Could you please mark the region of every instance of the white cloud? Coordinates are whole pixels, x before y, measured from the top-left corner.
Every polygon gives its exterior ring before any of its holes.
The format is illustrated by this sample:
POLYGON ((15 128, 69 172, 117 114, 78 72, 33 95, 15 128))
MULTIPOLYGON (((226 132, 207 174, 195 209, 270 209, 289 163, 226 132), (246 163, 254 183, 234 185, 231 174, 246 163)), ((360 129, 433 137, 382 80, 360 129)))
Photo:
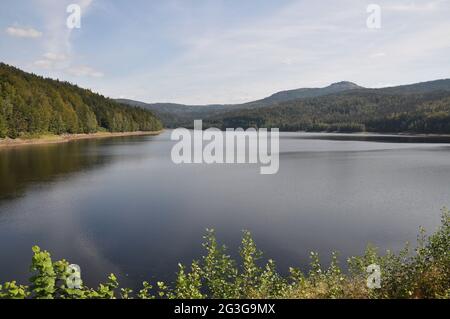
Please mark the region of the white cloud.
POLYGON ((281 63, 285 65, 293 65, 294 63, 293 59, 289 58, 286 58, 282 60, 281 63))
POLYGON ((14 37, 27 38, 38 38, 42 36, 42 32, 39 31, 33 28, 13 27, 8 27, 6 30, 7 34, 14 37))
POLYGON ((40 68, 49 69, 53 69, 64 68, 64 64, 69 60, 69 57, 64 54, 59 54, 51 52, 48 52, 44 54, 42 58, 34 62, 33 65, 40 68))
MULTIPOLYGON (((68 28, 66 24, 67 14, 65 14, 67 6, 73 3, 73 0, 38 0, 40 11, 44 19, 45 23, 44 27, 46 36, 43 39, 44 48, 48 51, 43 56, 32 64, 36 67, 61 72, 78 77, 90 77, 99 78, 104 76, 103 73, 76 60, 80 56, 73 52, 72 43, 72 32, 79 32, 79 30, 68 28)), ((95 0, 80 0, 76 2, 81 8, 82 19, 86 18, 90 8, 95 0)))
POLYGON ((78 4, 79 4, 83 11, 84 10, 85 10, 90 7, 93 2, 93 0, 80 0, 78 4))
POLYGON ((68 60, 68 56, 64 54, 60 54, 49 52, 45 54, 44 53, 44 58, 51 61, 64 61, 68 60))
POLYGON ((172 2, 183 7, 174 12, 166 8, 155 12, 171 15, 167 22, 157 23, 158 36, 150 47, 157 53, 164 52, 164 59, 160 59, 160 54, 141 60, 140 55, 150 48, 143 31, 148 27, 145 22, 156 21, 150 16, 134 24, 135 15, 126 16, 134 23, 123 22, 118 26, 111 17, 111 32, 118 32, 117 41, 104 42, 97 48, 106 52, 120 51, 124 44, 137 46, 122 53, 135 52, 125 61, 122 54, 103 54, 101 59, 91 50, 80 51, 97 43, 94 36, 84 37, 87 33, 97 32, 95 23, 85 23, 86 17, 93 13, 94 6, 98 6, 98 13, 104 16, 111 10, 117 15, 115 5, 91 0, 33 0, 44 5, 34 7, 44 24, 38 28, 43 31, 42 50, 34 58, 36 67, 50 69, 49 75, 87 78, 76 80, 83 84, 87 83, 106 95, 115 96, 119 94, 150 102, 165 101, 196 104, 211 103, 239 103, 264 97, 280 90, 310 86, 324 86, 340 80, 349 80, 368 87, 382 85, 388 78, 392 85, 448 77, 448 59, 450 47, 450 0, 380 0, 383 16, 382 28, 375 32, 366 28, 367 2, 358 0, 332 1, 312 1, 292 0, 255 13, 245 19, 238 15, 229 21, 222 20, 222 11, 210 13, 207 5, 180 1, 172 2), (82 28, 70 30, 66 26, 66 6, 72 2, 82 4, 82 28), (196 16, 190 7, 201 7, 196 16), (102 66, 88 59, 93 56, 102 66), (78 46, 75 39, 85 42, 78 46), (108 76, 98 80, 105 72, 108 76), (120 68, 114 66, 119 62, 120 68))
POLYGON ((33 63, 34 66, 45 69, 52 69, 54 67, 54 63, 52 61, 44 59, 40 59, 42 60, 38 60, 33 63))
POLYGON ((202 32, 193 32, 188 28, 173 35, 183 46, 182 53, 169 64, 164 65, 150 73, 142 74, 139 80, 130 77, 130 83, 134 83, 135 87, 130 89, 135 95, 148 96, 145 100, 152 101, 166 100, 171 97, 170 101, 195 104, 218 103, 239 103, 264 97, 277 91, 305 86, 320 86, 341 80, 341 75, 350 81, 352 78, 328 71, 336 65, 336 60, 348 56, 347 45, 362 37, 365 31, 365 16, 361 17, 360 29, 356 28, 349 21, 359 21, 357 15, 361 12, 365 15, 365 7, 338 12, 332 5, 319 3, 308 11, 305 2, 297 2, 271 13, 269 16, 253 21, 225 27, 218 30, 206 30, 202 32), (152 89, 142 83, 153 83, 152 89))
POLYGON ((418 4, 415 2, 408 1, 407 3, 393 4, 388 5, 381 8, 384 10, 396 11, 403 12, 418 12, 433 11, 438 10, 440 5, 443 1, 444 0, 438 0, 436 1, 428 1, 425 3, 418 4))
POLYGON ((71 65, 70 57, 64 55, 52 53, 49 52, 43 55, 43 58, 38 60, 33 63, 34 66, 42 69, 46 69, 65 72, 67 74, 78 77, 87 77, 100 78, 105 75, 103 73, 91 67, 85 65, 81 65, 77 66, 71 65))
POLYGON ((66 70, 68 74, 79 77, 84 76, 99 78, 104 76, 104 74, 103 73, 92 68, 88 66, 78 66, 74 67, 71 67, 66 70))
POLYGON ((67 18, 66 9, 70 4, 77 3, 81 8, 81 15, 82 20, 85 19, 94 0, 81 0, 77 1, 69 0, 38 0, 40 11, 44 18, 45 22, 45 29, 46 33, 45 42, 46 47, 49 52, 56 52, 70 56, 72 49, 71 37, 73 32, 79 29, 72 29, 67 27, 67 18))
POLYGON ((175 97, 174 102, 203 103, 231 103, 260 98, 280 90, 309 86, 322 86, 341 80, 349 80, 368 86, 389 77, 398 82, 410 81, 410 74, 414 74, 417 81, 434 79, 440 75, 433 75, 429 78, 414 71, 450 48, 450 26, 444 15, 448 7, 441 1, 411 3, 397 0, 397 7, 388 2, 382 8, 389 8, 393 11, 385 17, 383 28, 377 34, 366 28, 366 7, 357 0, 349 0, 342 4, 331 1, 311 3, 299 1, 273 12, 270 16, 250 22, 224 28, 218 31, 192 32, 182 29, 180 37, 184 47, 183 54, 176 60, 149 75, 144 75, 142 83, 154 83, 150 93, 135 93, 151 97, 146 100, 155 101, 162 99, 151 95, 175 97), (248 98, 240 99, 242 87, 249 94, 248 98), (399 10, 415 11, 406 15, 399 10))
POLYGON ((386 57, 386 53, 382 52, 378 52, 378 53, 371 54, 370 57, 371 58, 379 58, 386 57))

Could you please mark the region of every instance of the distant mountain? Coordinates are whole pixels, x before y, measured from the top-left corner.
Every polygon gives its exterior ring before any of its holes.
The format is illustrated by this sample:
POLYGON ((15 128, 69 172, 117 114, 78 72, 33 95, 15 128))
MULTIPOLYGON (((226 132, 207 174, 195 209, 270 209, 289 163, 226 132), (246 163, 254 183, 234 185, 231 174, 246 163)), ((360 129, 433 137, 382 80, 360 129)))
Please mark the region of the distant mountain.
POLYGON ((450 134, 450 79, 446 79, 400 86, 374 89, 364 88, 350 82, 338 82, 324 88, 305 88, 280 92, 260 100, 242 104, 232 105, 214 105, 198 106, 174 104, 148 104, 132 101, 120 101, 127 104, 137 105, 154 111, 164 122, 169 127, 183 126, 191 127, 194 119, 203 119, 205 126, 218 127, 223 129, 241 127, 275 127, 285 131, 295 131, 300 130, 315 131, 357 132, 362 131, 387 132, 441 133, 450 134))
POLYGON ((385 94, 422 94, 429 93, 435 91, 450 91, 450 79, 442 79, 440 80, 430 81, 413 84, 390 87, 378 89, 376 90, 385 94))
POLYGON ((149 104, 137 101, 124 99, 117 99, 118 102, 147 109, 153 111, 164 123, 168 127, 174 127, 187 124, 192 124, 194 119, 201 119, 217 115, 224 114, 231 111, 259 108, 273 105, 279 103, 308 98, 317 97, 349 91, 363 88, 351 82, 344 81, 332 84, 324 88, 304 88, 279 92, 260 100, 239 104, 226 104, 203 105, 189 105, 169 103, 157 103, 149 104))
POLYGON ((293 90, 281 91, 261 100, 243 104, 247 106, 249 105, 253 105, 256 107, 260 107, 274 104, 284 102, 300 99, 318 97, 326 95, 344 92, 352 90, 361 89, 365 89, 352 82, 342 81, 343 82, 334 83, 329 86, 322 88, 302 88, 293 90))
POLYGON ((416 94, 413 86, 406 86, 399 88, 355 90, 313 98, 294 100, 256 109, 239 110, 220 115, 206 118, 204 122, 205 127, 233 128, 240 127, 244 128, 255 127, 278 128, 283 131, 317 131, 340 132, 364 132, 403 133, 450 134, 450 90, 442 82, 429 84, 420 84, 416 94))
POLYGON ((149 104, 137 101, 125 99, 116 99, 119 103, 141 108, 152 111, 164 124, 167 127, 171 128, 185 125, 191 123, 196 119, 201 119, 218 114, 222 114, 225 113, 229 106, 221 105, 188 105, 169 103, 157 103, 149 104))

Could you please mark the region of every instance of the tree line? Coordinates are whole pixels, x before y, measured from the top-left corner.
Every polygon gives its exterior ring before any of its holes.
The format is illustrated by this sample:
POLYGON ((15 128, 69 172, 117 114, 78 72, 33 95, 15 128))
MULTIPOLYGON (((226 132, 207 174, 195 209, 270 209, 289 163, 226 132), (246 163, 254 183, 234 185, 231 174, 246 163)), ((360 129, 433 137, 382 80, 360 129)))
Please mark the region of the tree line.
POLYGON ((398 133, 402 132, 421 133, 450 134, 450 91, 438 91, 416 94, 389 94, 375 90, 360 90, 353 92, 348 92, 320 97, 286 102, 267 107, 257 109, 233 111, 217 116, 211 116, 204 121, 204 125, 211 127, 228 128, 244 127, 242 128, 255 127, 279 128, 283 131, 317 131, 340 132, 383 132, 398 133))
POLYGON ((120 132, 131 131, 156 131, 162 128, 161 122, 149 111, 136 107, 132 107, 118 103, 113 100, 66 82, 41 77, 33 74, 27 73, 8 65, 0 63, 0 138, 8 137, 13 138, 24 136, 48 134, 65 134, 94 133, 100 131, 120 132))

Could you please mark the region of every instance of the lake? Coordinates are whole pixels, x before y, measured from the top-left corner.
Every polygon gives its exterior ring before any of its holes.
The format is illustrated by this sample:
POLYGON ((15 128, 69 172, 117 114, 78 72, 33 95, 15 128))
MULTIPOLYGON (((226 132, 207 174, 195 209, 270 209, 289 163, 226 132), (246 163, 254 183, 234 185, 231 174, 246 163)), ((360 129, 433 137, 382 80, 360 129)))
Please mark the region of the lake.
POLYGON ((81 266, 83 280, 91 286, 106 280, 107 274, 116 273, 122 283, 135 288, 144 280, 173 280, 179 261, 186 264, 202 255, 202 238, 206 228, 214 228, 220 241, 228 245, 235 256, 243 228, 251 231, 259 248, 265 253, 265 257, 276 259, 279 271, 286 273, 289 266, 306 267, 310 250, 319 252, 326 263, 332 251, 338 250, 343 261, 349 256, 362 254, 367 244, 372 243, 382 249, 400 250, 408 240, 415 244, 419 226, 423 226, 432 233, 440 223, 440 208, 450 205, 450 137, 436 137, 431 138, 379 135, 346 135, 295 133, 280 133, 280 170, 276 175, 259 175, 259 164, 219 165, 174 165, 169 157, 174 142, 170 140, 170 130, 159 136, 145 136, 76 141, 65 144, 33 146, 0 150, 0 282, 16 279, 24 283, 29 276, 28 269, 31 259, 31 247, 36 244, 52 252, 54 259, 64 258, 81 266))

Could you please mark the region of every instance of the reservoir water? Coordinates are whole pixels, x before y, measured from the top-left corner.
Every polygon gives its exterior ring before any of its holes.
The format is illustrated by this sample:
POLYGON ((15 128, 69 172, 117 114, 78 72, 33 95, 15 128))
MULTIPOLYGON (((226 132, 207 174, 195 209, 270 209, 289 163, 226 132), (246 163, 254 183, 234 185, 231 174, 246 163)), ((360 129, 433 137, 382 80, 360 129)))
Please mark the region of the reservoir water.
POLYGON ((258 246, 268 258, 276 259, 279 271, 286 273, 289 266, 306 267, 310 251, 318 251, 326 264, 332 251, 338 250, 343 261, 349 256, 362 254, 367 244, 371 243, 383 249, 400 250, 408 240, 414 245, 420 225, 433 232, 439 224, 441 207, 450 205, 450 138, 435 138, 376 135, 343 135, 296 133, 281 133, 280 148, 280 170, 276 175, 259 175, 259 164, 219 165, 174 165, 169 155, 175 142, 170 140, 170 130, 161 135, 76 141, 65 144, 33 146, 0 150, 0 282, 14 279, 25 283, 29 276, 28 270, 31 259, 31 248, 34 244, 50 251, 55 259, 65 258, 81 266, 83 279, 89 286, 104 281, 109 273, 116 273, 123 284, 136 288, 144 280, 173 280, 179 262, 186 264, 202 255, 202 238, 206 228, 214 228, 220 241, 226 244, 235 255, 244 228, 251 231, 258 246))

